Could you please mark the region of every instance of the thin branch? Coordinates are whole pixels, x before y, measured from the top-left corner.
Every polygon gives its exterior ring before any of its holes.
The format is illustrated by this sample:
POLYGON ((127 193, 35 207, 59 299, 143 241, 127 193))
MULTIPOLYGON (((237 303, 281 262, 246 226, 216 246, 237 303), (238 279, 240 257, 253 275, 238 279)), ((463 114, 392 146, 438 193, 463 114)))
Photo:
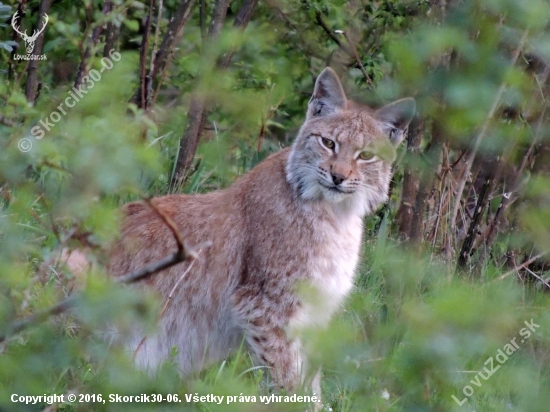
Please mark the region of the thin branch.
MULTIPOLYGON (((192 6, 195 2, 195 0, 180 1, 177 9, 169 23, 167 30, 164 36, 155 58, 155 64, 150 74, 152 82, 159 72, 163 72, 166 68, 168 64, 170 54, 172 53, 178 39, 180 33, 187 22, 192 6)), ((138 87, 131 100, 134 103, 141 107, 143 104, 141 101, 141 87, 138 87)))
MULTIPOLYGON (((151 103, 157 99, 153 99, 153 75, 156 62, 156 56, 158 49, 158 45, 160 30, 160 25, 162 17, 163 0, 159 0, 156 23, 155 34, 153 46, 150 61, 150 67, 149 72, 147 78, 147 97, 146 106, 148 109, 152 106, 151 103)), ((156 92, 155 95, 156 98, 156 92)))
POLYGON ((356 47, 349 37, 349 36, 346 31, 341 31, 350 46, 353 53, 352 56, 355 60, 357 65, 361 71, 364 77, 366 82, 372 87, 373 87, 373 83, 371 78, 368 75, 362 63, 356 47))
POLYGON ((489 169, 476 203, 474 213, 469 226, 466 238, 465 238, 459 253, 457 267, 465 267, 469 259, 478 232, 481 219, 488 202, 488 198, 492 188, 496 173, 496 169, 498 164, 498 157, 495 157, 490 163, 488 169, 489 169))
POLYGON ((550 289, 550 284, 546 280, 542 278, 532 271, 527 267, 524 268, 524 269, 533 276, 540 281, 549 289, 550 289))
POLYGON ((341 42, 335 31, 330 28, 322 16, 321 12, 317 11, 316 14, 316 21, 318 24, 325 32, 338 46, 341 49, 349 55, 349 56, 354 57, 352 51, 345 45, 341 42))
POLYGON ((549 253, 550 251, 545 251, 531 258, 525 262, 511 270, 496 278, 492 281, 498 281, 503 279, 513 274, 518 273, 518 271, 524 268, 525 268, 538 259, 549 253))
MULTIPOLYGON (((163 316, 176 290, 193 266, 196 260, 197 259, 193 259, 186 270, 183 273, 174 285, 167 298, 164 304, 162 309, 156 318, 158 322, 163 316)), ((133 358, 135 359, 139 351, 146 341, 147 339, 147 335, 145 335, 138 345, 134 352, 133 358)), ((199 252, 201 251, 197 251, 197 256, 199 252)))
POLYGON ((346 31, 342 30, 332 30, 324 19, 320 11, 316 11, 316 21, 318 24, 325 32, 338 46, 342 50, 352 58, 354 59, 358 67, 361 71, 366 81, 370 86, 374 86, 372 80, 368 75, 362 63, 356 47, 354 42, 350 38, 346 31), (341 42, 337 34, 342 34, 345 38, 349 46, 347 46, 341 42))
POLYGON ((150 0, 149 11, 145 24, 145 28, 140 47, 140 87, 141 97, 139 103, 139 107, 143 109, 147 109, 147 100, 149 100, 146 93, 148 89, 147 80, 146 70, 148 50, 149 46, 149 36, 150 36, 155 0, 150 0))
MULTIPOLYGON (((161 219, 169 228, 177 244, 178 251, 177 253, 181 255, 186 259, 191 256, 191 251, 187 250, 185 246, 180 233, 175 223, 172 219, 157 207, 154 202, 154 199, 144 197, 143 200, 161 219)), ((197 256, 192 256, 195 258, 197 256)))
MULTIPOLYGON (((154 262, 130 273, 114 278, 114 282, 118 283, 127 284, 134 283, 157 273, 162 270, 187 260, 194 260, 198 258, 198 251, 203 248, 211 246, 210 240, 200 244, 193 248, 187 248, 184 244, 180 234, 173 220, 156 206, 153 199, 143 198, 144 202, 152 208, 153 210, 169 228, 176 241, 178 250, 174 253, 156 262, 154 262)), ((81 298, 81 292, 67 297, 55 305, 47 309, 12 323, 7 329, 5 334, 0 336, 0 343, 4 341, 9 337, 21 332, 31 326, 42 322, 53 316, 59 315, 71 309, 81 298)))
POLYGON ((401 202, 396 215, 396 220, 398 223, 399 236, 403 239, 408 239, 410 234, 415 202, 419 187, 419 169, 409 160, 418 155, 423 133, 424 123, 423 119, 415 117, 409 128, 407 136, 407 154, 411 157, 406 158, 404 170, 404 175, 402 189, 401 202))
POLYGON ((80 295, 73 295, 64 299, 55 305, 43 311, 34 314, 12 323, 7 329, 5 334, 0 336, 0 343, 6 340, 7 338, 19 333, 31 326, 42 322, 48 319, 49 317, 61 314, 65 312, 69 309, 74 306, 80 295))
MULTIPOLYGON (((174 55, 174 50, 171 50, 165 59, 162 69, 160 70, 161 74, 159 81, 158 81, 150 107, 154 106, 156 102, 162 85, 166 77, 170 63, 174 55)), ((191 8, 187 8, 187 14, 183 15, 182 27, 176 35, 173 42, 174 45, 179 43, 180 40, 183 35, 183 28, 185 25, 191 14, 191 8)), ((159 56, 160 50, 156 54, 154 61, 156 66, 152 67, 151 78, 151 87, 152 87, 154 78, 159 71, 157 66, 161 64, 159 56)))

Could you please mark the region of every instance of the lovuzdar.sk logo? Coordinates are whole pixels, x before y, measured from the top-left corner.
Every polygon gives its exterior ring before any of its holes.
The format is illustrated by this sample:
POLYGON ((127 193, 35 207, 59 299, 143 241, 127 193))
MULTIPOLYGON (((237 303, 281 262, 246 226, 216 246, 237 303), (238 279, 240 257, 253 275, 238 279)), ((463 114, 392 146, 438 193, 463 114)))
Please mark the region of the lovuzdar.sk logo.
POLYGON ((20 24, 21 23, 17 24, 18 16, 18 11, 12 16, 11 24, 14 29, 21 37, 25 41, 26 47, 27 55, 21 55, 15 54, 14 57, 15 60, 46 60, 47 58, 45 54, 41 55, 34 55, 32 54, 36 41, 38 37, 44 30, 47 24, 49 19, 47 14, 44 15, 44 19, 42 27, 38 30, 34 30, 32 36, 27 35, 27 31, 22 32, 20 28, 20 24))

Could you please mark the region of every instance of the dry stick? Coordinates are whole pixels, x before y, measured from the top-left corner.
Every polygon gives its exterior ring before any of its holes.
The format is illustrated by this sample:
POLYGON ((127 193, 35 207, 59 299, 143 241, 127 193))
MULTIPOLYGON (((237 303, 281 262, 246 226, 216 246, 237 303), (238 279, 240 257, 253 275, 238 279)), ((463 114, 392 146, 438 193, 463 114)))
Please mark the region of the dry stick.
POLYGON ((413 209, 413 216, 410 231, 410 240, 420 246, 424 238, 424 229, 425 231, 424 219, 426 204, 432 190, 434 180, 436 176, 434 169, 434 165, 439 162, 443 136, 442 131, 435 121, 432 125, 433 130, 431 143, 424 153, 426 164, 420 171, 419 180, 419 186, 413 209))
POLYGON ((373 86, 372 79, 368 75, 362 63, 356 47, 349 37, 346 31, 342 30, 337 30, 333 31, 328 25, 324 19, 322 13, 318 11, 316 13, 316 20, 318 24, 325 32, 338 46, 342 50, 352 58, 354 59, 357 65, 361 71, 367 83, 371 86, 373 86), (342 34, 345 38, 349 46, 344 45, 340 40, 336 34, 342 34))
POLYGON ((430 234, 427 240, 432 243, 432 248, 434 248, 436 243, 439 227, 442 215, 445 190, 446 186, 447 177, 450 173, 451 168, 448 164, 448 149, 446 144, 444 144, 442 152, 443 160, 443 166, 442 164, 443 171, 441 175, 439 190, 439 201, 437 202, 436 211, 435 210, 436 217, 434 225, 430 234))
MULTIPOLYGON (((153 200, 144 198, 144 202, 148 204, 169 228, 177 243, 177 252, 159 261, 152 263, 130 273, 114 278, 114 282, 126 284, 133 283, 143 279, 171 266, 185 261, 191 259, 195 260, 198 256, 198 250, 210 246, 211 242, 207 241, 198 245, 194 248, 187 248, 184 244, 175 224, 172 219, 159 209, 155 205, 153 200)), ((9 337, 22 331, 35 324, 43 322, 52 316, 61 314, 72 308, 81 298, 81 294, 77 293, 64 299, 55 305, 45 310, 22 319, 11 324, 4 335, 0 335, 0 343, 4 341, 9 337)))
POLYGON ((0 336, 0 343, 4 341, 9 337, 21 332, 34 324, 40 323, 46 320, 51 316, 62 314, 73 306, 78 301, 79 295, 74 295, 66 298, 55 305, 43 311, 34 314, 14 322, 10 325, 9 325, 5 334, 0 336))
MULTIPOLYGON (((176 290, 187 274, 191 269, 197 259, 193 259, 186 270, 183 273, 174 285, 167 298, 164 304, 162 309, 157 317, 157 322, 162 318, 176 290)), ((142 347, 145 343, 147 339, 147 335, 145 335, 139 343, 135 350, 133 356, 134 361, 137 355, 137 354, 142 347)), ((197 254, 201 251, 197 251, 197 254)))
MULTIPOLYGON (((453 232, 456 230, 456 219, 461 202, 462 196, 466 181, 470 173, 473 162, 479 148, 480 144, 488 129, 490 123, 495 113, 507 83, 502 82, 498 90, 492 105, 479 133, 475 139, 473 147, 466 160, 466 165, 458 186, 454 205, 450 220, 450 226, 453 232)), ((526 29, 513 55, 511 62, 511 66, 513 67, 518 59, 524 44, 527 38, 529 30, 526 29)))
POLYGON ((152 19, 155 1, 156 0, 150 0, 149 11, 145 24, 145 28, 140 47, 140 85, 141 95, 138 106, 143 109, 147 109, 147 103, 148 97, 146 94, 148 88, 146 76, 146 72, 147 58, 149 43, 149 38, 151 30, 152 19))
MULTIPOLYGON (((396 215, 396 219, 398 222, 398 228, 400 237, 406 239, 410 237, 410 234, 415 200, 418 192, 419 182, 419 173, 418 168, 412 165, 410 161, 405 163, 402 191, 401 202, 396 215)), ((411 158, 418 156, 420 149, 420 144, 422 139, 424 120, 415 117, 409 128, 407 138, 407 152, 411 158)))
POLYGON ((549 253, 550 251, 545 251, 535 256, 518 266, 513 269, 494 279, 493 281, 498 281, 503 279, 515 273, 524 268, 525 268, 538 259, 549 253))
MULTIPOLYGON (((337 32, 332 30, 328 25, 322 16, 321 12, 317 11, 316 14, 316 20, 319 25, 325 32, 338 46, 342 50, 351 57, 355 57, 350 49, 340 41, 339 37, 334 33, 338 33, 337 32)), ((338 31, 339 33, 343 33, 343 31, 338 31)))
MULTIPOLYGON (((25 93, 28 102, 32 104, 36 103, 38 82, 38 66, 40 61, 37 59, 29 62, 27 79, 25 93)), ((49 13, 51 4, 51 0, 42 0, 40 3, 38 21, 37 26, 43 24, 45 15, 49 13)), ((45 29, 38 36, 35 42, 35 45, 32 54, 36 56, 41 54, 42 52, 45 34, 45 29)))
MULTIPOLYGON (((158 73, 164 71, 168 64, 170 54, 174 48, 179 34, 185 25, 188 19, 190 10, 195 1, 196 0, 189 0, 180 2, 177 9, 169 23, 167 29, 155 58, 155 66, 151 74, 151 79, 154 79, 158 73)), ((136 90, 131 100, 133 103, 140 104, 141 94, 141 86, 136 89, 136 90)))
POLYGON ((525 270, 540 281, 547 287, 550 289, 550 284, 545 280, 532 271, 527 267, 524 267, 525 270))
POLYGON ((147 98, 146 105, 147 109, 150 109, 153 97, 152 95, 153 89, 153 75, 156 62, 155 60, 158 48, 158 43, 160 31, 160 24, 162 16, 163 0, 159 0, 156 23, 155 34, 153 46, 150 59, 150 68, 149 72, 147 76, 147 98))
MULTIPOLYGON (((45 310, 24 318, 11 324, 4 335, 0 335, 0 343, 4 341, 9 337, 21 332, 31 326, 43 322, 52 316, 61 314, 72 308, 82 297, 79 292, 66 298, 55 305, 45 310)), ((198 255, 195 248, 187 248, 187 258, 183 259, 181 253, 175 253, 165 258, 125 275, 119 276, 113 280, 117 283, 128 284, 133 283, 155 274, 160 271, 174 265, 182 262, 188 259, 193 259, 198 255)), ((198 245, 198 249, 210 246, 210 242, 206 242, 198 245)))
POLYGON ((372 80, 368 75, 362 63, 358 53, 355 45, 350 39, 346 31, 342 31, 342 33, 345 37, 347 41, 350 46, 353 53, 353 56, 365 79, 368 84, 372 87, 374 87, 373 84, 372 80))
MULTIPOLYGON (((143 201, 157 214, 170 229, 177 243, 178 253, 183 255, 186 260, 190 255, 185 246, 176 225, 171 218, 159 209, 156 206, 153 199, 143 197, 143 201)), ((192 256, 195 258, 197 256, 192 256)))
POLYGON ((479 227, 480 221, 488 202, 488 198, 496 175, 495 166, 497 166, 498 158, 494 158, 490 163, 489 170, 485 177, 484 182, 476 203, 474 213, 469 226, 466 238, 464 240, 458 258, 458 267, 465 267, 472 251, 474 243, 479 227))

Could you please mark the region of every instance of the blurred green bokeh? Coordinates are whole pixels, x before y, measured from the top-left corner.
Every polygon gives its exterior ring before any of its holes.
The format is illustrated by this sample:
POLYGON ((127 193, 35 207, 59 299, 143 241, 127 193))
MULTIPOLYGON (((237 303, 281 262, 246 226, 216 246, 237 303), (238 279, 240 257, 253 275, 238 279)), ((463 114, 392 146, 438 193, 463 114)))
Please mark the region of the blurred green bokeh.
MULTIPOLYGON (((304 116, 316 75, 329 63, 341 74, 346 88, 354 98, 377 106, 410 94, 417 99, 422 127, 416 148, 400 147, 389 204, 365 221, 365 242, 355 290, 329 328, 304 335, 313 363, 323 366, 323 400, 325 411, 547 411, 550 400, 550 324, 549 297, 550 245, 549 118, 547 109, 550 87, 550 4, 543 0, 461 0, 454 2, 420 0, 260 2, 244 34, 230 25, 243 1, 231 2, 226 25, 217 42, 204 43, 199 6, 193 8, 152 109, 147 112, 128 102, 140 83, 139 47, 150 2, 115 1, 114 19, 121 29, 116 47, 122 57, 40 140, 31 135, 31 128, 51 115, 69 95, 81 54, 87 18, 100 19, 103 2, 60 0, 52 4, 44 49, 49 58, 38 66, 43 89, 35 106, 27 102, 24 89, 25 63, 14 64, 9 51, 12 32, 9 22, 18 2, 0 3, 0 100, 0 336, 16 321, 50 307, 70 294, 83 293, 76 307, 0 342, 0 411, 119 411, 130 410, 265 411, 304 410, 304 405, 247 403, 222 404, 164 403, 159 405, 112 403, 60 404, 56 409, 10 402, 10 395, 82 394, 179 394, 254 395, 269 394, 266 369, 254 367, 246 351, 189 379, 182 379, 170 361, 154 377, 135 369, 130 355, 108 337, 115 324, 121 333, 137 327, 152 331, 161 301, 114 284, 104 274, 109 247, 118 234, 119 206, 142 195, 158 196, 177 190, 169 186, 192 93, 207 99, 210 112, 197 153, 198 165, 181 190, 195 194, 225 187, 271 153, 291 144, 304 116), (416 243, 403 236, 403 207, 409 176, 417 176, 416 187, 416 243), (457 270, 457 259, 476 211, 484 180, 493 179, 466 263, 457 270), (74 275, 59 262, 63 249, 84 248, 94 266, 88 274, 74 275), (515 337, 519 348, 490 378, 471 383, 497 353, 515 337), (222 55, 235 51, 230 68, 221 71, 216 64, 222 55), (530 320, 540 326, 521 344, 520 332, 530 320), (26 137, 33 146, 23 154, 17 144, 26 137), (470 169, 464 166, 472 150, 477 150, 470 169), (474 391, 470 397, 463 393, 468 384, 474 391), (465 173, 465 191, 457 193, 465 173), (450 219, 456 203, 458 211, 455 222, 450 219), (461 407, 452 397, 467 400, 461 407), (478 150, 472 143, 481 135, 478 150)), ((180 2, 165 0, 160 29, 163 33, 180 2)), ((36 19, 39 0, 29 0, 27 20, 36 19)), ((100 51, 94 50, 91 66, 100 70, 100 51)), ((216 2, 204 0, 207 12, 216 2)))

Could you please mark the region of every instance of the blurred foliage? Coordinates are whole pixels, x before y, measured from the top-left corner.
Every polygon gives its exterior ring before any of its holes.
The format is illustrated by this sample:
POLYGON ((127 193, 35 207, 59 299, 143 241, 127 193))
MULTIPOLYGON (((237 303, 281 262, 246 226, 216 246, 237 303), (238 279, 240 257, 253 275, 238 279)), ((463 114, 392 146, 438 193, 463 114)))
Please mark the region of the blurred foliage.
MULTIPOLYGON (((326 411, 547 411, 550 398, 549 241, 550 237, 549 128, 547 108, 550 86, 550 5, 544 0, 371 1, 273 0, 259 3, 244 33, 231 27, 243 1, 232 1, 222 35, 213 43, 204 40, 214 0, 195 3, 165 72, 154 79, 155 103, 145 110, 130 101, 140 83, 139 52, 149 12, 149 2, 114 0, 111 14, 102 14, 103 0, 58 0, 51 5, 43 50, 48 59, 38 63, 40 94, 35 104, 27 101, 25 90, 30 65, 13 57, 24 50, 24 42, 13 34, 10 17, 24 3, 22 29, 30 33, 38 20, 39 0, 0 2, 0 336, 18 320, 51 307, 69 294, 82 293, 75 308, 0 341, 0 410, 45 410, 47 404, 29 405, 10 402, 10 395, 66 394, 177 394, 266 395, 265 370, 253 366, 245 351, 191 379, 181 380, 174 365, 168 362, 155 377, 134 369, 131 357, 107 333, 115 324, 122 333, 130 328, 153 329, 159 300, 111 283, 105 273, 106 255, 117 232, 118 206, 144 195, 156 196, 175 191, 170 182, 192 92, 207 98, 210 108, 197 155, 197 165, 182 189, 190 194, 224 188, 271 153, 289 145, 303 120, 316 75, 328 64, 337 70, 353 98, 376 105, 411 94, 419 103, 418 125, 413 127, 396 163, 390 202, 365 222, 367 232, 357 286, 344 310, 326 331, 307 337, 313 361, 323 365, 323 394, 326 411), (85 95, 38 140, 30 131, 55 112, 70 94, 82 57, 91 69, 102 70, 104 35, 94 46, 89 39, 94 29, 111 23, 121 55, 85 95), (486 362, 515 337, 520 348, 489 378, 473 383, 486 362), (63 249, 85 249, 94 268, 87 274, 72 274, 61 261, 63 249), (520 344, 520 331, 531 318, 540 328, 520 344), (230 68, 221 71, 216 64, 220 56, 234 52, 230 68), (201 22, 200 4, 204 4, 206 20, 201 22), (467 384, 474 390, 470 397, 463 394, 467 384), (456 266, 464 249, 464 262, 456 266)), ((303 410, 302 406, 282 405, 161 403, 154 409, 214 411, 303 410)), ((153 409, 151 404, 79 403, 58 405, 52 410, 81 411, 153 409)), ((148 54, 152 53, 156 29, 162 38, 180 2, 165 0, 159 23, 154 9, 148 54)))

